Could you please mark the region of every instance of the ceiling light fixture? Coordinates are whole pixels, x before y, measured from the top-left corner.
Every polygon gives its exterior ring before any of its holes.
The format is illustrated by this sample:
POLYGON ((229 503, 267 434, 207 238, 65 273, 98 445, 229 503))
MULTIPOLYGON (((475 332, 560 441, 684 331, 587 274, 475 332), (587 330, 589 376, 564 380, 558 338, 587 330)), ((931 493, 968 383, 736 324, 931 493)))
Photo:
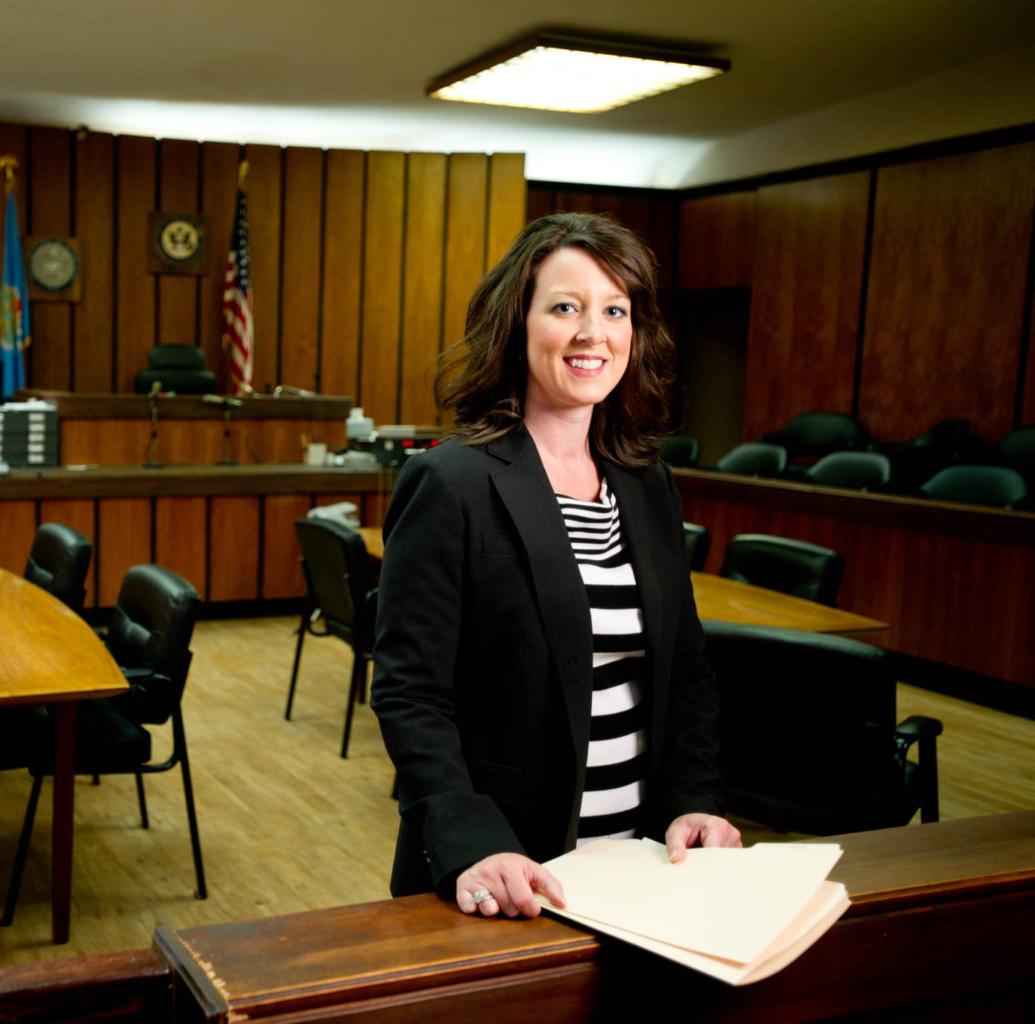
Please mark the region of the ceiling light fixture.
POLYGON ((581 113, 601 112, 718 75, 730 69, 730 61, 706 56, 687 48, 643 40, 585 36, 562 30, 543 30, 500 48, 435 79, 426 89, 427 96, 446 100, 581 113))

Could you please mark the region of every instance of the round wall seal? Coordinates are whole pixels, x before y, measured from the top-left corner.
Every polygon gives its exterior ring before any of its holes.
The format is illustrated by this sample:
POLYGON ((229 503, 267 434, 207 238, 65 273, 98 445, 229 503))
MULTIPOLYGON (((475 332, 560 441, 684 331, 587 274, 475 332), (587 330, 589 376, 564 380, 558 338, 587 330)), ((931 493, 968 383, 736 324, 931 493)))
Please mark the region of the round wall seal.
POLYGON ((37 287, 49 292, 61 292, 68 288, 75 280, 79 272, 79 261, 75 251, 65 239, 48 237, 40 239, 34 243, 29 251, 27 261, 30 278, 37 287))

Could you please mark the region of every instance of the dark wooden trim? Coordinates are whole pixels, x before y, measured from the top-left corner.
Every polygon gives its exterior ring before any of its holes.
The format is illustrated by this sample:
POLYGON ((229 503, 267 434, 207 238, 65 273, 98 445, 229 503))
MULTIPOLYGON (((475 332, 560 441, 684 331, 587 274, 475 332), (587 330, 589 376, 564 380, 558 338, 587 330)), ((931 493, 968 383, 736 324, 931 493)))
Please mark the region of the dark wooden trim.
POLYGON ((1035 907, 1035 811, 837 837, 845 852, 831 876, 845 883, 854 905, 815 946, 776 976, 745 988, 731 988, 620 943, 596 937, 544 916, 532 922, 467 918, 432 895, 240 923, 161 932, 155 941, 188 989, 201 994, 196 1020, 260 1019, 330 1021, 356 1014, 365 1019, 403 1021, 427 1019, 446 1006, 451 1020, 522 1020, 546 1004, 554 1021, 625 1020, 642 1007, 643 992, 679 994, 698 1021, 812 1020, 896 1007, 913 1007, 955 996, 973 1002, 1030 997, 1035 976, 1035 934, 1024 923, 1035 907))
POLYGON ((577 182, 567 182, 536 180, 526 181, 527 191, 551 192, 556 191, 570 191, 605 196, 618 195, 623 196, 653 198, 662 197, 673 199, 679 195, 678 190, 643 186, 602 185, 577 182))
POLYGON ((746 501, 759 506, 820 515, 831 515, 844 519, 943 534, 971 539, 1035 546, 1035 513, 1020 512, 932 501, 919 498, 841 490, 789 481, 753 478, 700 470, 677 469, 672 472, 682 495, 722 500, 746 501))
POLYGON ((172 971, 156 951, 148 949, 44 961, 7 967, 0 971, 0 1020, 31 1024, 56 1024, 75 1021, 148 1022, 152 1024, 165 1024, 172 1020, 172 971))
POLYGON ((300 463, 223 466, 167 466, 154 470, 131 466, 90 468, 82 471, 64 469, 14 470, 0 482, 0 499, 53 498, 163 497, 207 495, 330 493, 389 493, 394 483, 394 471, 364 472, 310 466, 300 463))
POLYGON ((1019 354, 1017 372, 1017 384, 1014 403, 1013 426, 1016 430, 1026 422, 1024 414, 1026 390, 1030 363, 1033 357, 1031 350, 1033 307, 1035 303, 1035 205, 1031 213, 1032 227, 1029 240, 1029 248, 1027 264, 1028 270, 1025 286, 1022 314, 1021 331, 1019 339, 1019 354))
POLYGON ((729 192, 758 188, 767 185, 833 175, 955 155, 1031 141, 1035 138, 1035 122, 1005 128, 948 138, 826 162, 699 186, 689 187, 679 192, 681 199, 692 199, 729 192))
MULTIPOLYGON (((57 404, 59 417, 83 419, 146 419, 149 415, 149 398, 143 395, 113 394, 79 394, 57 391, 30 389, 18 393, 19 398, 33 396, 57 404)), ((244 406, 233 409, 233 419, 287 419, 334 420, 347 418, 353 403, 352 397, 338 396, 275 397, 266 395, 258 395, 243 399, 244 406)), ((160 399, 160 418, 165 419, 205 419, 222 418, 223 406, 204 402, 201 396, 176 396, 160 399)))

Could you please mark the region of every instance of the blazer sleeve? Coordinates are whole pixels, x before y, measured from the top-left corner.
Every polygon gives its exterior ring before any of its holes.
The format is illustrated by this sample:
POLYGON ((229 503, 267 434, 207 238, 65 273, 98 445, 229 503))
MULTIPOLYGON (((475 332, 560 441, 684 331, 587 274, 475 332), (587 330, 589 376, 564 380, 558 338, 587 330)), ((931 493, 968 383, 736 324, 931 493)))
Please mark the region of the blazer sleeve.
POLYGON ((508 822, 492 798, 475 791, 466 763, 456 704, 458 650, 462 639, 465 576, 468 570, 468 511, 443 459, 429 453, 409 460, 397 480, 385 525, 385 554, 380 578, 371 704, 378 717, 385 744, 397 770, 400 813, 407 827, 419 838, 435 889, 447 896, 456 874, 481 858, 497 852, 525 852, 508 822))
POLYGON ((669 693, 662 772, 665 785, 662 806, 663 828, 679 815, 692 812, 722 814, 718 730, 719 699, 715 677, 706 659, 704 632, 696 609, 681 533, 682 507, 671 474, 665 469, 669 492, 677 525, 681 556, 678 564, 682 565, 678 626, 669 693))

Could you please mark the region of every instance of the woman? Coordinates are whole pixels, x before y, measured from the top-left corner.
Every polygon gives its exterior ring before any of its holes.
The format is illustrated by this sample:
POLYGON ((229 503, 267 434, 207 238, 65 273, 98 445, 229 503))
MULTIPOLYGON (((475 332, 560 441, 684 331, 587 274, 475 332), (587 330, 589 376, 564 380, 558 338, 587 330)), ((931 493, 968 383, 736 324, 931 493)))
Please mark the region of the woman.
POLYGON ((562 905, 561 885, 539 863, 597 835, 663 835, 674 861, 691 845, 740 845, 739 833, 719 816, 715 694, 689 585, 678 498, 667 470, 656 461, 656 439, 663 431, 674 350, 657 310, 652 257, 632 234, 606 217, 559 213, 532 223, 477 288, 468 309, 465 337, 444 359, 436 381, 436 401, 455 413, 454 439, 408 462, 398 478, 385 525, 372 702, 398 775, 401 824, 391 885, 395 896, 435 889, 468 913, 537 915, 536 890, 562 905))

